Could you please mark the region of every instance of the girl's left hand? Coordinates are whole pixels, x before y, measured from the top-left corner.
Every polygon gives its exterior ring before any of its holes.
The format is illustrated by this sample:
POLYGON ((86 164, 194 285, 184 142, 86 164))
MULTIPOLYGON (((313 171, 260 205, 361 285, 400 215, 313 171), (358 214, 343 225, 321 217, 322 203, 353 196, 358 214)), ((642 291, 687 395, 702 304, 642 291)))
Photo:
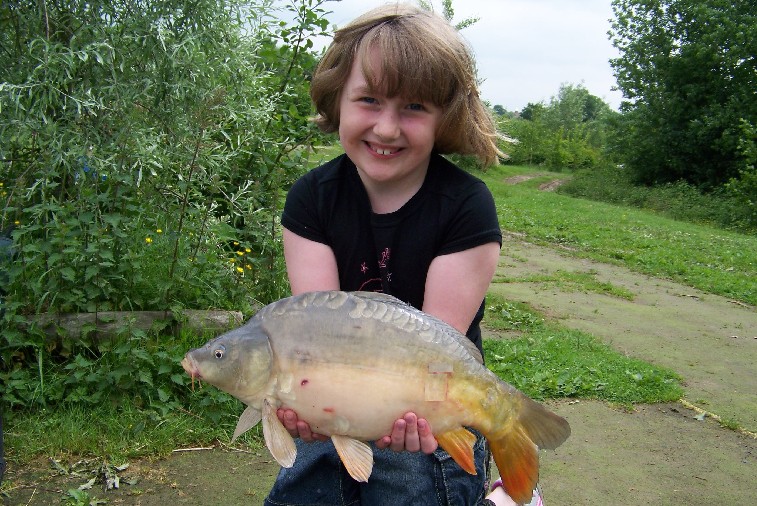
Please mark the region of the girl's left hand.
POLYGON ((382 449, 389 448, 394 451, 403 451, 416 452, 421 451, 426 454, 431 454, 437 449, 438 444, 432 433, 430 425, 425 419, 417 417, 415 413, 410 412, 405 414, 403 418, 396 420, 393 426, 391 435, 385 436, 375 442, 377 448, 382 449))

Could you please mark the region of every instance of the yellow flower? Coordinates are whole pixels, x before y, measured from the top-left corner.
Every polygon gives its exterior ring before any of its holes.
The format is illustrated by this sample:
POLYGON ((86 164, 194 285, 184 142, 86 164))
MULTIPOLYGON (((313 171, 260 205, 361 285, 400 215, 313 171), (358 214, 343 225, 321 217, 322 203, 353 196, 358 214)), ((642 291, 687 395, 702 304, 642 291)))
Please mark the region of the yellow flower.
POLYGON ((253 267, 249 264, 246 264, 245 267, 246 269, 251 270, 252 268, 253 267))
POLYGON ((235 241, 233 243, 234 246, 238 246, 239 244, 239 242, 235 241))
POLYGON ((245 252, 247 253, 251 253, 251 249, 249 248, 245 248, 245 252))
POLYGON ((18 226, 19 224, 20 226, 20 222, 19 220, 15 220, 14 223, 14 225, 18 226))
POLYGON ((239 273, 243 273, 244 271, 245 270, 241 267, 237 266, 236 269, 239 273))
POLYGON ((149 244, 153 242, 153 239, 150 237, 146 237, 145 240, 146 243, 149 244))
POLYGON ((235 253, 239 256, 243 256, 244 254, 243 252, 239 251, 238 251, 235 253))
POLYGON ((159 228, 155 231, 159 234, 162 233, 162 229, 159 228))
POLYGON ((230 258, 229 261, 231 263, 235 263, 236 261, 236 259, 234 258, 230 258))

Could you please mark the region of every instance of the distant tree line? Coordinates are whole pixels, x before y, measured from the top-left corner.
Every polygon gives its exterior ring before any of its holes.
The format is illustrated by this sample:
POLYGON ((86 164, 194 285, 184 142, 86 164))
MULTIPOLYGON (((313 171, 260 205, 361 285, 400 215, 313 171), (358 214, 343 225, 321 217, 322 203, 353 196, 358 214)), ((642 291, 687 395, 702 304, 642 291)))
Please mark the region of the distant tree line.
POLYGON ((503 131, 519 142, 504 147, 513 163, 537 164, 558 170, 590 169, 611 164, 622 165, 632 181, 642 185, 684 183, 707 193, 717 192, 737 200, 753 225, 757 225, 757 16, 757 4, 752 0, 614 0, 611 39, 621 55, 610 61, 624 98, 618 113, 580 85, 564 84, 549 103, 531 103, 516 114, 507 113, 501 106, 493 106, 503 131))

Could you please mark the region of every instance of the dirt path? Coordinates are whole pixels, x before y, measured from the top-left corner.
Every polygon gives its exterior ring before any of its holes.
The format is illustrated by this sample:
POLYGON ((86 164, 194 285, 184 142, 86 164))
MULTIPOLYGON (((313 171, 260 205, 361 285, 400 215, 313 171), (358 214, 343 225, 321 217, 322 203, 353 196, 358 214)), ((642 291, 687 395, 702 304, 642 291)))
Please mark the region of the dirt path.
MULTIPOLYGON (((511 237, 505 245, 498 275, 517 279, 506 283, 496 279, 491 289, 507 299, 526 302, 569 326, 592 333, 623 352, 675 370, 685 379, 686 400, 749 431, 757 432, 757 310, 671 282, 636 274, 622 268, 579 259, 511 237), (527 273, 553 274, 557 271, 591 273, 596 279, 632 292, 633 300, 574 290, 561 284, 517 282, 527 273)), ((757 440, 750 435, 723 428, 711 418, 698 419, 698 413, 678 403, 637 407, 632 413, 617 410, 600 402, 550 402, 554 410, 569 419, 574 433, 557 451, 542 452, 542 484, 547 505, 748 505, 757 504, 757 440)), ((210 450, 177 453, 163 460, 134 462, 123 474, 122 480, 138 479, 135 485, 122 485, 118 491, 89 493, 115 504, 154 506, 169 504, 214 505, 261 504, 278 468, 264 449, 250 454, 220 447, 210 450)), ((57 475, 45 461, 25 469, 10 468, 5 478, 15 486, 3 500, 8 505, 60 504, 61 494, 87 480, 57 475)))

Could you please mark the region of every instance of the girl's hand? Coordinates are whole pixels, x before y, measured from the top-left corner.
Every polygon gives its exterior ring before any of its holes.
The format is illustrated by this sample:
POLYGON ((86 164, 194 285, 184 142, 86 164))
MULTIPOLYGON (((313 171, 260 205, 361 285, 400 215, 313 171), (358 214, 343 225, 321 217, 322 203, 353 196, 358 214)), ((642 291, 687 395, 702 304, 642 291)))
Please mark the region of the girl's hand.
POLYGON ((402 418, 395 421, 391 435, 385 436, 375 442, 377 448, 382 449, 389 448, 394 451, 403 451, 416 452, 421 451, 426 454, 431 454, 437 449, 438 444, 432 433, 430 425, 425 419, 417 417, 415 413, 409 412, 402 418))
POLYGON ((279 419, 293 438, 300 438, 303 442, 324 441, 329 440, 328 436, 312 432, 308 423, 299 419, 296 413, 292 410, 279 408, 277 411, 277 415, 279 419))

